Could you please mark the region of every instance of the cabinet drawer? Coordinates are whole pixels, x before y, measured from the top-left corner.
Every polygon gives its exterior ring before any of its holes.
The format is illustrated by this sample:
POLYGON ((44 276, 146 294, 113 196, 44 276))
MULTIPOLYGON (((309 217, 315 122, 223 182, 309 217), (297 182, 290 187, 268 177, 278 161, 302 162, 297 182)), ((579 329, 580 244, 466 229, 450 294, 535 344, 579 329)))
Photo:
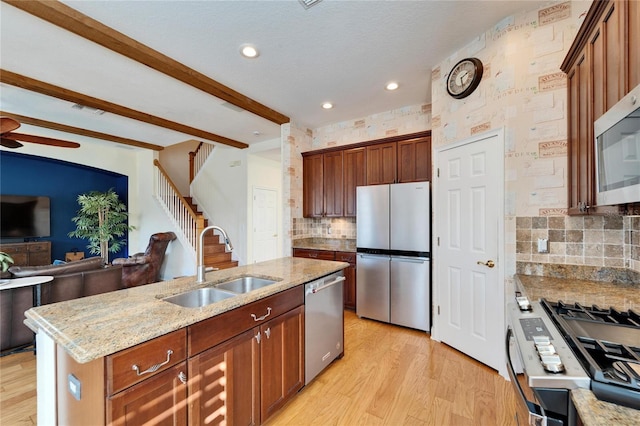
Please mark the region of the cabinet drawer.
POLYGON ((29 253, 29 266, 38 266, 47 265, 51 264, 51 261, 50 256, 48 251, 44 252, 29 253))
POLYGON ((42 252, 49 251, 50 244, 46 243, 31 243, 33 244, 29 244, 28 249, 30 253, 38 252, 42 252))
POLYGON ((335 260, 337 261, 348 262, 354 264, 356 263, 356 253, 348 252, 336 252, 335 260))
POLYGON ((332 251, 319 250, 303 249, 294 249, 294 257, 299 257, 315 259, 326 260, 334 260, 334 252, 332 251))
POLYGON ((169 368, 186 359, 186 329, 181 329, 106 357, 108 395, 111 395, 134 384, 169 368), (163 364, 155 372, 142 373, 159 364, 163 364), (138 366, 139 374, 133 367, 138 366))
POLYGON ((192 325, 188 327, 188 345, 190 357, 225 341, 284 313, 304 303, 304 286, 301 285, 224 313, 192 325))
POLYGON ((6 246, 0 246, 0 251, 2 251, 12 256, 12 258, 14 254, 25 253, 29 250, 28 249, 26 245, 8 245, 6 246))

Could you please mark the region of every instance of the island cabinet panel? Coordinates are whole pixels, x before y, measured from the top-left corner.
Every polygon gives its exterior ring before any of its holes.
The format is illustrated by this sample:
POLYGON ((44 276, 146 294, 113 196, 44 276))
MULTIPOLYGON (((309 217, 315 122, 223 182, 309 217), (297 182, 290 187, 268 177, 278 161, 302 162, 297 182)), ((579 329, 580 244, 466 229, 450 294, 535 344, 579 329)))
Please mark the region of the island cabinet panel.
POLYGON ((261 339, 261 388, 260 392, 261 398, 261 421, 264 422, 280 408, 304 386, 304 305, 295 309, 268 322, 260 327, 261 339))
POLYGON ((343 154, 343 170, 344 192, 344 199, 343 212, 345 217, 356 217, 357 210, 356 205, 356 187, 366 185, 366 152, 364 147, 358 148, 346 149, 343 154))
POLYGON ((195 324, 188 327, 188 349, 190 357, 221 343, 244 332, 292 309, 304 303, 304 286, 298 286, 285 291, 232 310, 195 324))
POLYGON ((196 356, 189 359, 189 379, 188 383, 189 395, 198 395, 198 398, 189 398, 189 422, 193 425, 256 425, 260 424, 260 352, 258 332, 258 328, 254 328, 196 356))
POLYGON ((186 329, 181 329, 106 357, 107 381, 107 394, 112 395, 132 385, 161 372, 186 359, 187 354, 186 337, 186 329))
POLYGON ((367 185, 390 184, 396 182, 397 156, 397 142, 390 142, 372 145, 366 147, 366 165, 367 185))
POLYGON ((107 424, 115 426, 164 425, 171 425, 178 426, 187 425, 187 388, 186 381, 187 363, 184 361, 179 364, 108 398, 107 403, 107 424))

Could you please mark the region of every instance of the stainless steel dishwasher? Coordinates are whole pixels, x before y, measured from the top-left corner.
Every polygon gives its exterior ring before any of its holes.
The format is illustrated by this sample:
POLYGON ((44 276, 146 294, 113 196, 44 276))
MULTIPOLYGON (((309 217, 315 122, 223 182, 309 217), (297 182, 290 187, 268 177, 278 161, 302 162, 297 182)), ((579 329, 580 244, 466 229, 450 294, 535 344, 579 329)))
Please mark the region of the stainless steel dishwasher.
POLYGON ((344 336, 343 285, 345 280, 342 270, 311 282, 305 285, 305 386, 309 383, 336 358, 343 354, 344 336))

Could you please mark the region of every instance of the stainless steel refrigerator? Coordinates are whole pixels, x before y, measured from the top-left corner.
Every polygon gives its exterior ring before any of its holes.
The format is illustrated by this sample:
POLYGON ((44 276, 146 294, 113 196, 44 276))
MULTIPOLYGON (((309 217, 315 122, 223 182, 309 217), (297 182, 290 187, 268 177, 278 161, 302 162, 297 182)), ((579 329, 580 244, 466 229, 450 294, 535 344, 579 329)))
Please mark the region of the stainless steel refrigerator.
POLYGON ((356 284, 357 288, 356 311, 358 316, 422 330, 430 331, 431 318, 430 285, 430 195, 429 182, 384 185, 364 186, 357 188, 357 277, 356 284))

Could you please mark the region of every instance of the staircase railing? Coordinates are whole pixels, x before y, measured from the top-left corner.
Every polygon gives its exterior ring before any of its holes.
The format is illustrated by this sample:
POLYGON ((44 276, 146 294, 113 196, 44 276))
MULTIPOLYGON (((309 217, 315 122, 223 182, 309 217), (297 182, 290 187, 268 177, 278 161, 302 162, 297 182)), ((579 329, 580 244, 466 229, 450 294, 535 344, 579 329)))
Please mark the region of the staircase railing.
POLYGON ((197 214, 186 200, 180 193, 158 161, 154 159, 154 165, 156 166, 155 181, 155 194, 163 208, 172 220, 183 240, 185 240, 192 249, 196 260, 198 255, 198 237, 204 228, 205 219, 202 214, 197 214))
POLYGON ((189 183, 193 182, 193 180, 198 173, 211 152, 214 148, 214 145, 202 142, 201 141, 196 150, 189 153, 189 183))

